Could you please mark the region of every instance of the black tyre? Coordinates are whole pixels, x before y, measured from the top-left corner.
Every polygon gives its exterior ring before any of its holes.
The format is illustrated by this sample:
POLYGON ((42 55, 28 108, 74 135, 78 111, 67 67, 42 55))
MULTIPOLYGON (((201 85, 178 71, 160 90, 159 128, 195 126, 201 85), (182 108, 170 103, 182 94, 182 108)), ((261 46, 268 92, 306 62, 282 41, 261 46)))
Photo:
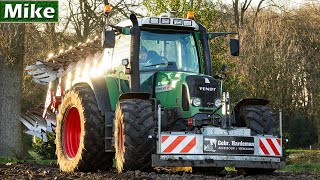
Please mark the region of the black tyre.
POLYGON ((271 108, 266 106, 260 105, 249 105, 247 106, 246 106, 241 109, 239 118, 237 122, 237 125, 247 127, 251 129, 252 135, 261 134, 272 135, 274 132, 274 115, 275 115, 271 108))
POLYGON ((101 114, 98 108, 94 94, 89 86, 84 85, 75 87, 72 91, 68 92, 63 99, 57 118, 56 137, 56 152, 60 169, 61 171, 70 172, 78 170, 81 171, 91 171, 99 169, 104 169, 112 167, 114 153, 106 153, 104 150, 104 118, 101 114))
MULTIPOLYGON (((240 113, 240 117, 236 124, 239 126, 244 126, 250 128, 251 130, 252 135, 260 134, 273 135, 274 131, 274 121, 275 115, 271 108, 266 106, 260 105, 249 105, 242 108, 240 113)), ((273 173, 276 169, 270 169, 250 168, 241 168, 237 169, 239 174, 251 175, 264 174, 269 174, 273 173)))
POLYGON ((224 167, 192 167, 192 172, 195 173, 203 173, 214 174, 218 174, 224 170, 224 167))
POLYGON ((149 138, 154 134, 155 122, 155 115, 152 109, 152 105, 150 101, 146 100, 134 99, 128 99, 126 100, 120 100, 117 105, 115 116, 115 130, 114 134, 115 140, 115 147, 116 153, 115 157, 116 161, 116 167, 119 172, 130 170, 148 170, 151 166, 151 156, 155 149, 155 143, 154 139, 149 138))

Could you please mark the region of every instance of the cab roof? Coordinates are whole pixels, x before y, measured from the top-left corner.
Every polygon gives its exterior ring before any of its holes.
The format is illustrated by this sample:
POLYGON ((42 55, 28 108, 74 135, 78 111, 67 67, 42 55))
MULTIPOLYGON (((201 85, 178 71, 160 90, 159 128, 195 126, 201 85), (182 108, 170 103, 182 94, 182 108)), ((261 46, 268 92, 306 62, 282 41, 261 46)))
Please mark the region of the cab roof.
MULTIPOLYGON (((186 28, 188 29, 195 30, 199 30, 199 26, 198 25, 194 20, 185 18, 180 18, 162 17, 146 17, 142 18, 138 18, 138 25, 141 27, 152 27, 159 28, 163 27, 164 29, 165 27, 167 28, 169 27, 178 29, 180 27, 184 29, 186 28)), ((125 20, 117 24, 117 26, 122 27, 132 27, 132 22, 128 19, 125 20)))

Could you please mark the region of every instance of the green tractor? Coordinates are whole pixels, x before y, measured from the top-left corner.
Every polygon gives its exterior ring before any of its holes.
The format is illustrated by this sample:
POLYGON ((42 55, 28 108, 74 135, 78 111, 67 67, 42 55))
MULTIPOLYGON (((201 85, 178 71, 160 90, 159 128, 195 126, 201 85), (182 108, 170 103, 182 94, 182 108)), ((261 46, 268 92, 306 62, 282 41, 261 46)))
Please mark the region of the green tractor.
MULTIPOLYGON (((208 171, 217 173, 230 166, 248 173, 261 173, 272 172, 284 165, 281 137, 274 134, 274 113, 271 108, 266 106, 269 101, 264 99, 243 99, 231 109, 229 93, 222 91, 223 72, 219 77, 213 78, 210 53, 209 40, 220 36, 237 35, 237 33, 227 32, 208 33, 205 27, 191 18, 179 18, 168 16, 138 18, 133 13, 129 19, 115 25, 106 24, 101 41, 97 38, 57 54, 46 61, 39 61, 34 65, 26 67, 35 82, 42 84, 50 84, 44 108, 35 109, 22 116, 21 121, 29 129, 26 133, 46 139, 46 131, 56 132, 56 153, 61 171, 90 171, 111 168, 114 160, 118 172, 130 170, 147 170, 153 167, 176 167, 191 166, 194 171, 208 171)), ((236 57, 239 53, 239 39, 230 39, 230 54, 236 57)))

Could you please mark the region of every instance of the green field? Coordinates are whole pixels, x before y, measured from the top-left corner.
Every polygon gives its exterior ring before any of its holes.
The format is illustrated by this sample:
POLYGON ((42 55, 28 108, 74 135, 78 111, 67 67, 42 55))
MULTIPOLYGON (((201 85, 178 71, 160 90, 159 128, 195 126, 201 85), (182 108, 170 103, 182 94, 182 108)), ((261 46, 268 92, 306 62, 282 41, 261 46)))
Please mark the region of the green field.
POLYGON ((295 149, 291 150, 287 150, 286 153, 287 153, 286 166, 282 169, 281 169, 277 171, 296 172, 305 172, 316 173, 320 173, 320 150, 298 150, 295 149))

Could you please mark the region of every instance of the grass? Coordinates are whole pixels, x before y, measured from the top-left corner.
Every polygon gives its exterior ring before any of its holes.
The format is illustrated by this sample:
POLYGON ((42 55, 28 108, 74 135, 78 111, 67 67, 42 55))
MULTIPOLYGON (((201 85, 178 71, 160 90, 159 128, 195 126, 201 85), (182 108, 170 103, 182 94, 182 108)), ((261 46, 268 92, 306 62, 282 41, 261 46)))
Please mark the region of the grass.
POLYGON ((278 171, 293 172, 305 172, 316 173, 320 173, 320 150, 307 150, 295 149, 291 149, 286 151, 288 155, 286 161, 286 166, 283 168, 278 171))
POLYGON ((295 153, 320 153, 320 150, 311 150, 297 149, 290 149, 285 151, 290 154, 295 153))
MULTIPOLYGON (((300 172, 316 173, 320 173, 320 150, 305 150, 295 149, 291 149, 286 151, 286 154, 288 154, 288 156, 286 160, 286 166, 283 168, 277 171, 297 173, 300 172)), ((228 171, 236 171, 235 168, 231 167, 226 167, 225 170, 228 171)))
POLYGON ((320 150, 288 150, 286 151, 288 155, 287 158, 287 164, 291 164, 308 163, 320 163, 320 150))
POLYGON ((236 171, 234 167, 225 167, 225 170, 228 171, 236 171))
POLYGON ((21 160, 10 158, 0 158, 0 163, 22 163, 24 162, 35 163, 43 165, 56 164, 57 161, 55 160, 37 160, 33 159, 21 160))
POLYGON ((23 162, 23 161, 11 158, 0 158, 0 163, 12 163, 19 162, 23 162))
POLYGON ((291 172, 303 172, 316 173, 320 173, 320 162, 318 163, 302 163, 290 164, 286 165, 283 169, 280 169, 280 171, 291 172))
POLYGON ((42 165, 57 164, 57 161, 53 159, 42 159, 41 156, 34 151, 28 151, 29 155, 30 155, 30 159, 18 160, 20 159, 12 158, 0 158, 0 163, 21 163, 25 162, 41 164, 42 165))

